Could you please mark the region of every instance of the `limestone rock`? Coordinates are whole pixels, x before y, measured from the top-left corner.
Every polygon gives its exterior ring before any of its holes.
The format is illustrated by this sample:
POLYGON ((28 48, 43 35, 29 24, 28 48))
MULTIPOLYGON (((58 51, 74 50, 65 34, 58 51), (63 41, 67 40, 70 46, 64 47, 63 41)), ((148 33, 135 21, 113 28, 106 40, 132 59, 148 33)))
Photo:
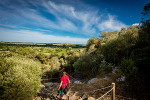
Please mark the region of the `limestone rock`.
POLYGON ((121 76, 120 78, 116 79, 117 82, 121 81, 125 81, 125 76, 121 76))
POLYGON ((97 78, 93 78, 89 80, 88 83, 88 84, 92 83, 97 80, 99 80, 97 78))
POLYGON ((39 97, 37 97, 33 100, 41 100, 41 98, 39 97))
POLYGON ((96 99, 92 97, 88 97, 88 100, 96 100, 96 99))
POLYGON ((79 100, 79 96, 76 96, 74 95, 70 97, 70 100, 79 100))
POLYGON ((74 84, 81 84, 83 83, 79 81, 75 81, 74 84))
POLYGON ((58 86, 60 84, 58 83, 49 82, 47 83, 42 84, 46 87, 48 87, 54 85, 58 86))

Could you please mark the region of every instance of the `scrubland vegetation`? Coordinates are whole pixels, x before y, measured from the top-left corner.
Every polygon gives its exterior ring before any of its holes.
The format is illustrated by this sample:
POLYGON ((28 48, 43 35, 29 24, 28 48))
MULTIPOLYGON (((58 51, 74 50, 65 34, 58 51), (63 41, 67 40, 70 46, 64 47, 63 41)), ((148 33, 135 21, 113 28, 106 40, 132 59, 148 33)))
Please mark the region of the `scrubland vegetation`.
POLYGON ((80 53, 82 53, 84 48, 76 49, 72 49, 72 47, 44 47, 14 46, 7 46, 1 45, 0 48, 0 99, 17 100, 29 100, 33 98, 37 93, 40 89, 41 80, 42 78, 46 78, 48 79, 53 77, 57 77, 58 79, 58 73, 59 69, 64 68, 69 72, 73 72, 73 65, 72 65, 78 58, 80 53))
POLYGON ((0 99, 5 99, 24 100, 30 99, 36 94, 39 89, 41 78, 47 78, 58 77, 57 74, 60 69, 65 68, 67 72, 72 73, 78 73, 82 74, 84 78, 96 77, 97 75, 110 73, 113 65, 119 68, 121 73, 126 77, 126 81, 129 82, 133 89, 131 90, 136 92, 135 93, 143 95, 147 94, 147 90, 150 88, 148 83, 150 74, 149 72, 150 62, 150 19, 146 17, 149 15, 150 4, 146 4, 142 13, 143 15, 142 24, 138 26, 131 26, 127 28, 123 28, 119 31, 108 32, 104 32, 100 33, 99 38, 94 37, 88 40, 87 45, 86 43, 86 48, 77 48, 77 49, 70 47, 39 47, 33 46, 35 47, 29 46, 3 46, 5 45, 0 46, 0 99))

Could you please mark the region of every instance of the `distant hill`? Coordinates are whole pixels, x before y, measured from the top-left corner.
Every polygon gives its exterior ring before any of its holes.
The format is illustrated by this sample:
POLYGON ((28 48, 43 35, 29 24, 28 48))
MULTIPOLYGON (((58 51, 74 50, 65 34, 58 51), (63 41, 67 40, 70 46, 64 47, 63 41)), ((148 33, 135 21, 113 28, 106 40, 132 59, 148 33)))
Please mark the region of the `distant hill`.
POLYGON ((79 48, 85 48, 85 45, 81 44, 68 44, 54 43, 37 43, 23 42, 0 42, 0 45, 11 46, 32 46, 45 47, 62 47, 67 48, 65 47, 79 48))

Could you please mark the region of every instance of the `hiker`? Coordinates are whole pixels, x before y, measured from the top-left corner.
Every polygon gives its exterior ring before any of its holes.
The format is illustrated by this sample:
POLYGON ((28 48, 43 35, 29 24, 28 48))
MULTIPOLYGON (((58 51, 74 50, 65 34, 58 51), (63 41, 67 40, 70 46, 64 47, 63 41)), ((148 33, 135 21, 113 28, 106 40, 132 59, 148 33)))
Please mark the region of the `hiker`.
MULTIPOLYGON (((66 96, 68 89, 69 86, 70 88, 70 81, 68 75, 66 75, 66 72, 63 72, 63 76, 61 77, 61 81, 59 86, 58 91, 60 90, 61 91, 61 95, 60 93, 61 100, 63 100, 63 92, 66 96), (68 85, 68 83, 69 83, 69 84, 68 85)), ((68 98, 69 100, 69 95, 68 98)))

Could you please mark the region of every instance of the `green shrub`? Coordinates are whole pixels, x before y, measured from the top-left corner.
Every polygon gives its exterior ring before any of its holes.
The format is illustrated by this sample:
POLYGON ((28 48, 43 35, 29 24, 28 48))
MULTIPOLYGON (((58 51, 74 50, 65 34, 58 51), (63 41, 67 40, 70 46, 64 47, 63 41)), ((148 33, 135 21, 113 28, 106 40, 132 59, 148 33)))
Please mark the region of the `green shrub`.
POLYGON ((60 65, 61 65, 59 61, 58 57, 52 57, 49 64, 51 66, 51 70, 59 70, 60 69, 60 65))
POLYGON ((99 66, 98 70, 100 74, 104 73, 108 73, 112 71, 112 65, 104 60, 102 60, 99 66))
POLYGON ((92 73, 91 68, 92 70, 92 66, 90 66, 91 60, 91 59, 89 55, 85 55, 81 57, 73 64, 73 65, 74 70, 76 71, 74 72, 81 73, 85 76, 89 74, 90 73, 92 73))
POLYGON ((89 55, 85 55, 80 58, 73 64, 73 68, 75 69, 75 72, 80 73, 81 73, 86 77, 94 77, 98 74, 107 73, 111 72, 111 64, 107 63, 104 58, 103 55, 99 54, 94 54, 96 55, 90 54, 89 55))
POLYGON ((40 53, 36 55, 35 58, 39 60, 42 64, 48 64, 50 61, 50 55, 47 55, 43 53, 40 53))
POLYGON ((137 74, 138 70, 139 69, 135 66, 135 62, 131 59, 126 59, 122 61, 120 67, 124 75, 128 78, 137 74))
POLYGON ((17 56, 7 57, 3 58, 5 57, 0 56, 0 99, 3 100, 29 100, 33 99, 33 97, 37 92, 40 87, 41 81, 41 64, 30 59, 18 57, 17 56))

